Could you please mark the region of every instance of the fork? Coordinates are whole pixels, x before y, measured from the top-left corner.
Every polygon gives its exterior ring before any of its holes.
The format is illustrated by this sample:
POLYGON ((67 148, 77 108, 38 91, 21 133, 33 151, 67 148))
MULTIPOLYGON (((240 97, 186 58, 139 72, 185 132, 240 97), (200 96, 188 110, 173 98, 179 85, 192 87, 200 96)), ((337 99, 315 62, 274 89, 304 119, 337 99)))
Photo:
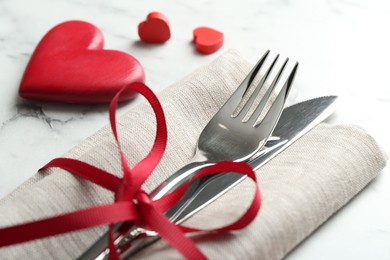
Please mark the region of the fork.
POLYGON ((220 161, 228 160, 240 162, 241 161, 246 161, 263 148, 266 142, 270 136, 279 118, 283 109, 297 68, 297 64, 283 86, 264 117, 260 122, 256 122, 270 99, 285 68, 288 62, 288 57, 284 62, 260 102, 251 114, 248 114, 262 88, 264 87, 267 80, 280 55, 276 56, 260 80, 257 86, 243 106, 240 111, 236 113, 252 83, 265 61, 270 52, 269 49, 262 57, 231 96, 207 124, 201 133, 197 143, 195 154, 187 165, 180 169, 168 178, 151 193, 151 197, 155 200, 174 190, 190 179, 196 172, 205 167, 220 161))
MULTIPOLYGON (((203 168, 221 161, 229 160, 234 161, 246 161, 262 149, 270 136, 280 116, 292 84, 298 63, 296 63, 293 70, 279 92, 262 119, 257 121, 270 99, 288 62, 287 57, 274 78, 257 106, 253 109, 254 103, 257 97, 270 75, 272 70, 277 62, 279 55, 278 53, 271 64, 266 70, 263 76, 261 76, 258 84, 245 103, 242 99, 246 96, 256 76, 259 72, 268 56, 270 52, 269 49, 262 57, 227 101, 208 123, 201 133, 196 147, 195 154, 189 164, 180 169, 155 189, 151 194, 151 199, 156 200, 174 190, 189 180, 197 172, 203 168)), ((141 228, 133 228, 125 234, 116 234, 115 243, 119 252, 123 252, 129 245, 128 241, 131 241, 143 233, 149 235, 154 233, 141 228)), ((104 239, 102 239, 79 258, 81 259, 89 259, 99 254, 98 259, 103 259, 109 254, 109 249, 105 248, 103 250, 97 249, 97 244, 104 245, 104 239)), ((119 229, 119 225, 116 225, 115 230, 119 229)))

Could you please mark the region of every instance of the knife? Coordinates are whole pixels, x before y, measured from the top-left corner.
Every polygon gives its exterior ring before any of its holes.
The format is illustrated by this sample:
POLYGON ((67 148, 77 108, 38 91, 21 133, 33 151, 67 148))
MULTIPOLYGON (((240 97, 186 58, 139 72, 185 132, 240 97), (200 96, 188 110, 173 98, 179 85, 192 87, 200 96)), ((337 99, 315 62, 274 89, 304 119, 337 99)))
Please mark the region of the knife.
MULTIPOLYGON (((319 123, 324 120, 335 111, 337 103, 337 96, 329 96, 327 97, 322 97, 309 100, 294 105, 285 109, 284 110, 272 135, 279 139, 269 141, 261 154, 254 155, 252 159, 248 162, 254 170, 257 170, 285 149, 319 123)), ((165 214, 175 223, 181 223, 217 199, 232 188, 244 180, 247 176, 234 173, 226 173, 203 178, 194 183, 180 201, 165 214)))
MULTIPOLYGON (((337 96, 328 96, 308 100, 291 106, 284 109, 273 133, 274 138, 266 144, 266 147, 251 159, 248 163, 256 170, 265 164, 318 124, 324 120, 335 111, 337 104, 337 96)), ((192 184, 189 189, 180 201, 165 214, 174 222, 181 223, 214 201, 246 178, 245 176, 234 173, 222 173, 224 174, 215 175, 208 178, 203 178, 192 184)), ((130 256, 159 239, 155 232, 150 232, 137 228, 130 231, 130 237, 131 245, 125 240, 126 245, 122 245, 121 256, 123 258, 130 256), (147 235, 141 239, 132 241, 132 239, 141 233, 147 235)), ((104 259, 108 256, 107 249, 102 251, 100 248, 106 248, 108 239, 106 235, 98 240, 95 244, 84 253, 79 259, 104 259)), ((115 232, 119 229, 120 225, 115 225, 115 232)))

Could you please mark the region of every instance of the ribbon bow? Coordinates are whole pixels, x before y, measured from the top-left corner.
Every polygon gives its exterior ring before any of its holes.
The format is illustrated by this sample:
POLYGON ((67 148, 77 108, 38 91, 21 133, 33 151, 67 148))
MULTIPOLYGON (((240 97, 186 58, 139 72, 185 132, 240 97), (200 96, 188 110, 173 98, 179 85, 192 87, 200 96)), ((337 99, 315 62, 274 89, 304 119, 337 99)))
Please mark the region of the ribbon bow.
MULTIPOLYGON (((190 183, 185 184, 178 189, 155 201, 151 200, 148 194, 142 189, 142 185, 153 171, 160 161, 166 148, 167 138, 167 130, 165 118, 161 105, 154 93, 143 83, 132 83, 119 91, 112 100, 109 110, 111 128, 118 146, 123 172, 123 179, 94 166, 78 160, 69 158, 56 158, 41 168, 59 167, 115 193, 115 201, 110 204, 96 206, 57 216, 10 227, 0 228, 0 247, 79 230, 104 225, 110 225, 110 234, 112 230, 112 224, 120 222, 130 222, 144 227, 154 231, 187 259, 205 259, 205 257, 192 240, 186 237, 184 233, 203 231, 204 230, 185 227, 171 222, 164 214, 168 209, 178 202, 190 183), (127 88, 142 94, 150 104, 155 114, 157 126, 155 139, 152 148, 147 156, 131 168, 121 148, 116 127, 115 112, 120 95, 127 88)), ((192 181, 208 175, 224 172, 235 172, 246 175, 256 182, 256 177, 251 167, 245 163, 231 162, 221 162, 202 170, 193 177, 192 181)), ((208 231, 230 231, 244 228, 254 219, 260 209, 261 201, 260 192, 256 184, 256 192, 251 205, 241 218, 229 225, 208 231)), ((111 236, 109 243, 111 259, 119 259, 111 236)))

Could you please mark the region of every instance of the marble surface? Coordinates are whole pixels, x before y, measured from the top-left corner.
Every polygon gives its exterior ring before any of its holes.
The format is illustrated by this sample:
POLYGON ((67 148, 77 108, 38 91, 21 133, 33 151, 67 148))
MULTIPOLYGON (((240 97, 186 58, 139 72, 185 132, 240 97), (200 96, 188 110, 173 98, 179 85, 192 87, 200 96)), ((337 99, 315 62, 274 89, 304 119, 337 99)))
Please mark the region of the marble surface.
MULTIPOLYGON (((253 64, 266 49, 274 50, 299 61, 300 69, 289 103, 327 94, 339 95, 343 100, 341 107, 328 122, 333 123, 351 123, 361 125, 376 138, 386 152, 390 154, 390 149, 388 113, 390 109, 390 81, 388 69, 390 39, 388 29, 390 22, 390 4, 385 0, 283 0, 213 1, 203 0, 190 2, 167 0, 145 1, 102 1, 61 0, 54 1, 0 0, 0 192, 3 197, 36 172, 38 168, 51 159, 59 156, 86 138, 108 122, 107 106, 62 105, 22 100, 17 94, 20 80, 26 65, 36 45, 44 34, 55 25, 64 21, 78 19, 93 23, 101 29, 105 37, 105 48, 124 51, 136 57, 144 66, 148 84, 154 91, 158 92, 197 68, 213 60, 225 50, 232 48, 236 49, 253 64), (139 42, 137 34, 137 25, 150 12, 156 10, 166 14, 171 24, 172 34, 170 41, 162 45, 146 45, 139 42), (225 44, 221 50, 211 55, 198 55, 191 42, 193 29, 199 26, 209 26, 221 30, 225 35, 225 44)), ((387 166, 376 180, 290 254, 287 259, 390 259, 390 170, 387 166)), ((138 98, 132 102, 121 107, 121 113, 142 100, 138 98)))

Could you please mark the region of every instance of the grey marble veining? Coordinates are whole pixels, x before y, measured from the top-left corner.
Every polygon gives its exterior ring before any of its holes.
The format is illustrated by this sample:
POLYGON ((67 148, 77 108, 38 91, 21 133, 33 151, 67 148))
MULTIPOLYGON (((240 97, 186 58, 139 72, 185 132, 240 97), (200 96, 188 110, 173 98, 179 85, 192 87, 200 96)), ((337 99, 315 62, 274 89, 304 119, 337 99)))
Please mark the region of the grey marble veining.
MULTIPOLYGON (((266 49, 271 49, 300 61, 300 70, 296 80, 290 103, 321 95, 334 94, 343 98, 342 106, 330 122, 358 124, 368 130, 390 155, 390 131, 388 115, 390 110, 389 45, 390 3, 385 0, 254 0, 240 1, 206 0, 194 1, 164 0, 146 1, 60 0, 54 1, 0 0, 0 197, 4 196, 35 173, 37 169, 54 157, 58 157, 107 123, 108 115, 106 106, 67 105, 27 101, 18 97, 18 87, 26 65, 35 47, 44 34, 55 25, 66 20, 80 19, 93 23, 101 29, 105 38, 105 48, 120 50, 129 53, 138 59, 145 68, 147 84, 157 93, 197 68, 213 60, 225 50, 232 48, 236 49, 253 64, 266 49), (154 9, 167 15, 172 28, 172 37, 167 43, 160 45, 147 45, 140 43, 137 33, 137 25, 154 9), (221 30, 225 35, 224 47, 215 54, 205 56, 196 53, 192 44, 192 30, 199 26, 209 26, 221 30)), ((290 259, 390 259, 390 174, 388 166, 362 193, 326 223, 286 258, 290 259)), ((139 102, 138 98, 132 103, 121 105, 119 114, 139 102)))

